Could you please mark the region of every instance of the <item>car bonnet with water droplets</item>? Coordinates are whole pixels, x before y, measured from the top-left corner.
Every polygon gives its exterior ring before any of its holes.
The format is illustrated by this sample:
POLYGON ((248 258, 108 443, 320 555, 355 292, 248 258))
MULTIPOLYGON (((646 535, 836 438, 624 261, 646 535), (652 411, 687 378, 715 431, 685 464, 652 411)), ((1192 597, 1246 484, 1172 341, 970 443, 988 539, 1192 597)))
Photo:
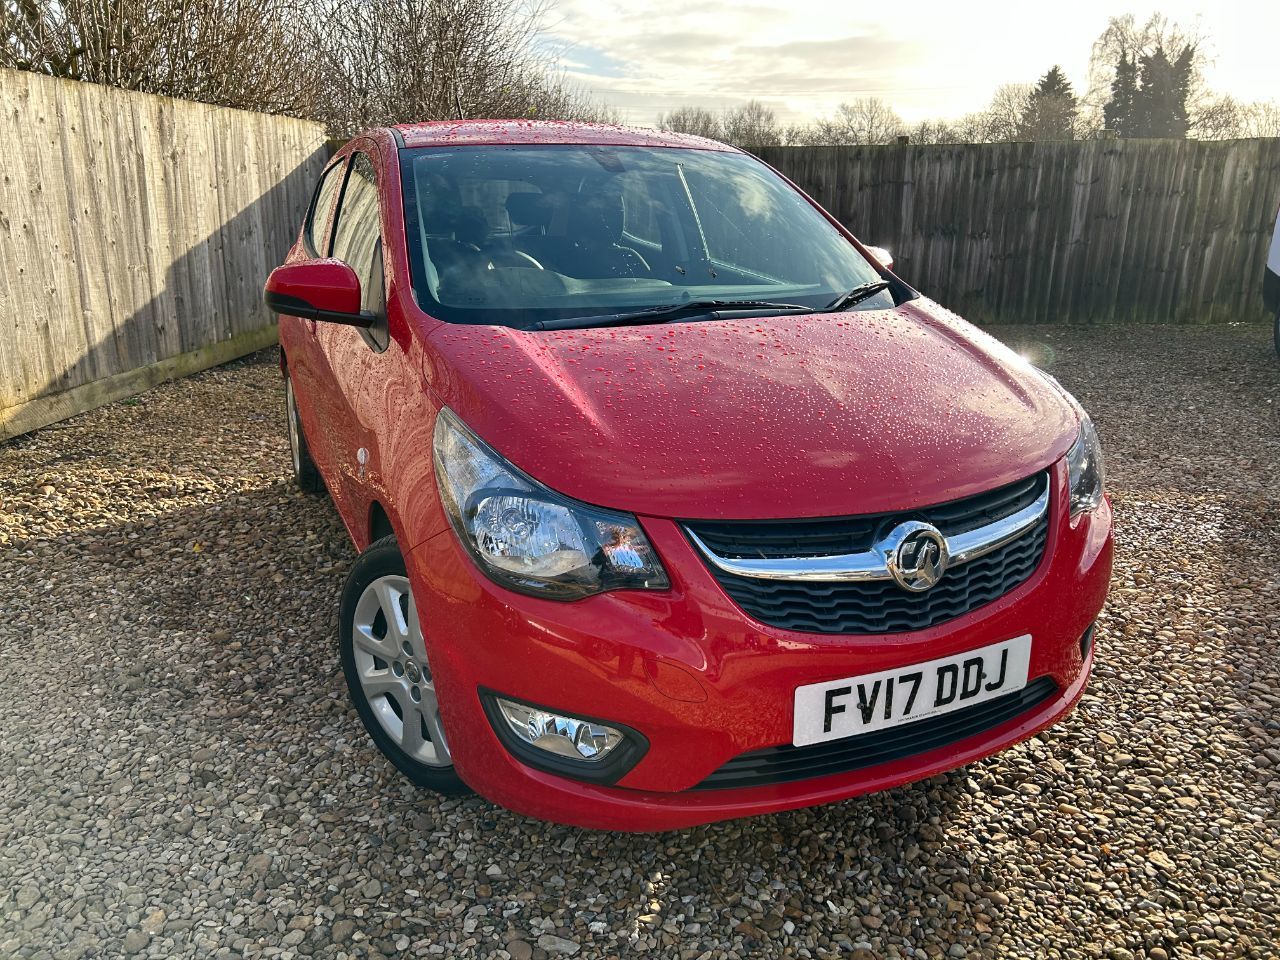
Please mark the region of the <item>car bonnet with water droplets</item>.
POLYGON ((897 309, 529 333, 505 327, 440 325, 430 337, 425 368, 431 388, 482 438, 518 467, 553 489, 584 501, 652 516, 737 519, 831 516, 901 510, 968 496, 1032 474, 1063 456, 1079 432, 1076 414, 1064 398, 1022 358, 950 312, 921 297, 897 309))

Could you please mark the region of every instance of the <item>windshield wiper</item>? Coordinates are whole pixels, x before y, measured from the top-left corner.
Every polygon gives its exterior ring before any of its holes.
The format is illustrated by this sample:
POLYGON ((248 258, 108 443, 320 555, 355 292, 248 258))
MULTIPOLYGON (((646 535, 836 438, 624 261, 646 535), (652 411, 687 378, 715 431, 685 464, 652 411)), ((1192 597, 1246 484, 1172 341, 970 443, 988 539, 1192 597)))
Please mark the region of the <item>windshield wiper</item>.
POLYGON ((891 282, 886 280, 878 280, 862 284, 843 294, 826 307, 823 312, 834 312, 848 308, 885 290, 891 286, 891 282))
POLYGON ((702 299, 622 313, 552 319, 534 323, 527 329, 544 331, 666 322, 687 313, 704 313, 715 319, 730 318, 740 315, 764 316, 780 312, 814 312, 813 308, 798 304, 758 300, 736 300, 702 299))

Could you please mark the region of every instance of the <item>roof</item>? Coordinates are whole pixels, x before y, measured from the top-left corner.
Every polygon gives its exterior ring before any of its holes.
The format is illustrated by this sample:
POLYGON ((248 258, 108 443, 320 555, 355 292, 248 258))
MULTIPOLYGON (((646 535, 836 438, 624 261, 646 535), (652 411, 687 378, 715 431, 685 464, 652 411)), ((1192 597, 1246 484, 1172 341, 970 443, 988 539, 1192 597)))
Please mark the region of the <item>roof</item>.
POLYGON ((405 146, 412 147, 469 144, 591 144, 617 146, 676 147, 733 152, 737 149, 720 142, 690 135, 617 125, 564 121, 530 120, 463 120, 459 121, 437 121, 398 125, 393 128, 402 137, 405 146))

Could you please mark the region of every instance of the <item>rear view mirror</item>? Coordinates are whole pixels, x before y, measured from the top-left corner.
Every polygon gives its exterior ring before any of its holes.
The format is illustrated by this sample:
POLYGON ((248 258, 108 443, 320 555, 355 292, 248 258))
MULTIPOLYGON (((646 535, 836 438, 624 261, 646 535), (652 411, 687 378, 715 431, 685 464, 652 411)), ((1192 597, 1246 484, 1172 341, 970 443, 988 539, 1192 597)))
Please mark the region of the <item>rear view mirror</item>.
POLYGON ((877 246, 863 245, 872 258, 877 262, 886 270, 893 271, 894 262, 892 254, 887 249, 877 246))
POLYGON ((286 264, 274 269, 264 286, 263 299, 268 308, 278 313, 318 321, 332 322, 368 328, 376 321, 375 314, 361 311, 361 291, 359 278, 347 263, 334 259, 323 259, 286 264))

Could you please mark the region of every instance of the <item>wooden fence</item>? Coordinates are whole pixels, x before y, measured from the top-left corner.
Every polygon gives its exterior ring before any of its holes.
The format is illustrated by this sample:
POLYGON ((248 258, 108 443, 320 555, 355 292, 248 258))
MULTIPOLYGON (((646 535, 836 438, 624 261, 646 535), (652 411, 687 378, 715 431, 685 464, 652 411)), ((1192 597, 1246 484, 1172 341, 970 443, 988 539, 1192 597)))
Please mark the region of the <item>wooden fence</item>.
POLYGON ((274 318, 260 303, 261 284, 292 243, 327 153, 321 125, 4 70, 0 72, 0 142, 6 146, 0 200, 0 440, 265 346, 274 339, 274 318))
POLYGON ((927 295, 974 321, 1035 322, 1222 322, 1264 320, 1260 289, 1267 248, 1280 199, 1280 139, 1213 142, 1128 140, 968 145, 917 145, 766 148, 760 156, 790 177, 864 241, 888 247, 895 256, 897 273, 927 295))

